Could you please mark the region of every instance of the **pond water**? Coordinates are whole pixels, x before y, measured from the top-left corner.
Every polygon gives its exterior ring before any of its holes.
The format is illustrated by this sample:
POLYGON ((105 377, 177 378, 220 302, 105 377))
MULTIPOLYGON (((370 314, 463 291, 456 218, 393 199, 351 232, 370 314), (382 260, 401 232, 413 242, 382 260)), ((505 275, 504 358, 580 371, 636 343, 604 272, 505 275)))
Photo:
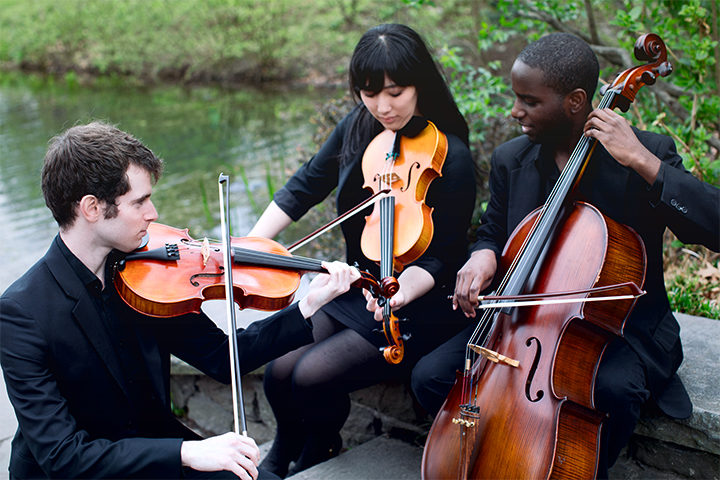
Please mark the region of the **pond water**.
MULTIPOLYGON (((159 213, 160 222, 179 227, 189 227, 191 236, 218 236, 219 215, 217 177, 222 172, 231 176, 230 198, 233 235, 242 236, 248 231, 269 201, 271 189, 279 188, 302 159, 297 151, 311 149, 312 125, 307 121, 325 101, 342 96, 340 91, 313 91, 267 92, 248 89, 231 91, 214 88, 186 88, 174 86, 143 88, 112 84, 81 86, 76 83, 35 77, 0 74, 0 223, 2 230, 2 248, 0 255, 0 293, 44 253, 57 231, 57 227, 43 200, 40 185, 40 171, 49 138, 72 126, 98 120, 109 122, 137 137, 165 161, 165 172, 154 190, 153 199, 159 213)), ((294 232, 287 232, 288 243, 292 242, 294 232)))

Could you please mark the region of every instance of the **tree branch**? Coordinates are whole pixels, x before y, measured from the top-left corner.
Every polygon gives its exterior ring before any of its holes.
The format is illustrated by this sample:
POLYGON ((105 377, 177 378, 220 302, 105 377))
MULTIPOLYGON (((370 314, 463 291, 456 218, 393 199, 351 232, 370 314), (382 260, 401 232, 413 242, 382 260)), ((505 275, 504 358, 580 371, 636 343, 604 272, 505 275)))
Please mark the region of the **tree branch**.
POLYGON ((587 35, 580 31, 569 27, 563 24, 556 18, 549 14, 538 9, 533 5, 525 3, 526 11, 519 11, 518 14, 521 17, 546 23, 556 30, 562 32, 571 33, 583 39, 589 43, 593 43, 587 35))
POLYGON ((626 68, 633 63, 630 53, 626 49, 598 44, 590 44, 591 48, 597 55, 601 56, 614 65, 624 68, 626 68))
POLYGON ((584 0, 585 9, 588 21, 588 27, 590 32, 590 36, 593 44, 599 44, 600 42, 595 21, 593 8, 592 7, 591 0, 584 0))

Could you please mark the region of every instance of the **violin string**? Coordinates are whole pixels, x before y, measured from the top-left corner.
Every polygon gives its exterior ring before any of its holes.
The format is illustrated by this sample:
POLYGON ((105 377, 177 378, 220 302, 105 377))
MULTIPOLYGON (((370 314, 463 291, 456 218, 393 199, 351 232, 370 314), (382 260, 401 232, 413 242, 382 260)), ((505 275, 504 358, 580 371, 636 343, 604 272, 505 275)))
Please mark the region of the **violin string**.
MULTIPOLYGON (((383 270, 381 274, 382 279, 393 275, 394 227, 394 198, 390 195, 381 201, 381 237, 385 239, 381 244, 381 267, 383 270)), ((391 188, 391 177, 394 167, 396 155, 395 146, 397 142, 398 133, 396 131, 393 137, 392 146, 386 157, 383 168, 380 185, 381 189, 386 188, 391 188)))
MULTIPOLYGON (((319 260, 298 256, 289 256, 268 252, 259 251, 240 247, 232 247, 233 259, 236 263, 246 263, 261 266, 283 267, 293 269, 310 270, 315 271, 321 267, 321 261, 319 260)), ((203 245, 199 242, 187 242, 183 245, 198 247, 203 245)))

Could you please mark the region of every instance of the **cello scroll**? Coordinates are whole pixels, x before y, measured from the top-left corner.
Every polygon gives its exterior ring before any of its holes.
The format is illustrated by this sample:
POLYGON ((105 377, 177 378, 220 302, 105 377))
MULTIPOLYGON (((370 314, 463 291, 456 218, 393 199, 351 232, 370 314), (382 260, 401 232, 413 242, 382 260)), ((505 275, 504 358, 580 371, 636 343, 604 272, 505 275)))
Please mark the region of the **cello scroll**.
POLYGON ((649 33, 639 37, 634 46, 635 57, 639 60, 650 62, 646 64, 628 69, 618 75, 611 85, 606 85, 600 90, 604 96, 609 90, 615 93, 613 106, 626 113, 630 105, 634 101, 636 94, 643 85, 653 85, 656 81, 658 76, 664 77, 672 73, 673 67, 667 60, 667 50, 663 41, 657 34, 649 33))

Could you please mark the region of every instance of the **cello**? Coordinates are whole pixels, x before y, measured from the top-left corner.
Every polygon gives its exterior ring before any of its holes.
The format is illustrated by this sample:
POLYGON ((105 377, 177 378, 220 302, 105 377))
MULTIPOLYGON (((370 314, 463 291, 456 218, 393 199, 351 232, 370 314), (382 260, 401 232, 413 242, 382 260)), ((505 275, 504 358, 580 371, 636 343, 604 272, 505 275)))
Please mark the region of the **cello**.
MULTIPOLYGON (((598 287, 630 288, 630 294, 615 302, 556 303, 516 309, 503 300, 482 315, 467 345, 464 367, 432 426, 423 454, 422 475, 424 479, 451 478, 595 478, 597 469, 600 433, 605 415, 595 409, 593 390, 598 367, 607 343, 621 334, 645 277, 645 248, 637 233, 605 216, 595 207, 585 202, 572 201, 571 196, 596 146, 596 140, 583 136, 570 157, 545 205, 528 215, 513 232, 502 253, 501 268, 507 272, 497 288, 497 297, 508 299, 526 293, 536 296, 556 292, 575 291, 588 299, 595 299, 598 287)), ((635 57, 649 64, 625 70, 605 91, 599 108, 619 108, 626 111, 640 87, 671 73, 664 44, 658 35, 645 34, 635 43, 635 57)))

